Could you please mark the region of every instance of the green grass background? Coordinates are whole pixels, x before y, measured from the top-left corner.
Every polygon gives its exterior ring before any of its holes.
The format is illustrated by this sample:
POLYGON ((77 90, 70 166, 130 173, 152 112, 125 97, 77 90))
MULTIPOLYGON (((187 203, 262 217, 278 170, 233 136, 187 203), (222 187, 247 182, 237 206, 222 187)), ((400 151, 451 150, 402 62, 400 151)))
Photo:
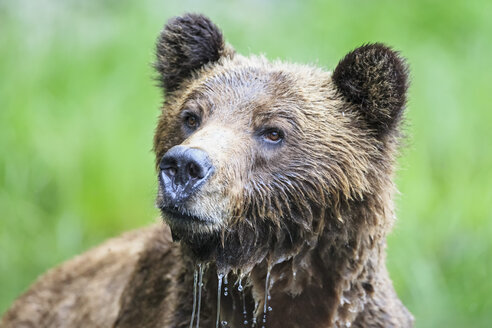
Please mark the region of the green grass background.
POLYGON ((397 292, 416 318, 416 327, 489 327, 492 320, 492 172, 492 89, 490 81, 492 74, 492 1, 293 1, 289 0, 213 1, 95 1, 54 1, 0 1, 0 313, 45 270, 122 231, 152 223, 158 214, 153 205, 156 184, 153 170, 152 137, 161 99, 151 66, 155 40, 165 21, 170 17, 188 11, 205 13, 221 26, 227 39, 241 54, 264 53, 268 58, 313 63, 332 70, 345 53, 364 43, 378 41, 392 45, 408 58, 412 77, 407 116, 408 145, 402 152, 397 180, 401 193, 397 198, 398 222, 389 240, 388 264, 397 292))

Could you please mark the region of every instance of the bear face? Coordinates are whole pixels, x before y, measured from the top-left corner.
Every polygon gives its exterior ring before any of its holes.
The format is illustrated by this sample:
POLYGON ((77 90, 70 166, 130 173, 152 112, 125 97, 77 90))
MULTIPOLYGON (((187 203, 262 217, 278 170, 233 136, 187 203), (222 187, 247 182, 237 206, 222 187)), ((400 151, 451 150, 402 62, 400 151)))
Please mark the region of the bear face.
POLYGON ((236 53, 224 40, 219 29, 203 15, 188 15, 170 20, 158 39, 156 68, 165 94, 165 100, 154 141, 159 184, 157 203, 175 238, 199 261, 215 260, 219 268, 227 269, 252 267, 266 258, 273 263, 292 257, 306 247, 313 248, 321 236, 329 234, 333 244, 343 245, 351 242, 351 236, 375 218, 384 218, 371 224, 385 230, 388 207, 386 203, 393 189, 391 179, 399 126, 406 100, 407 80, 406 65, 396 52, 380 44, 365 45, 348 54, 338 65, 333 73, 312 67, 268 61, 262 57, 245 57, 236 53))

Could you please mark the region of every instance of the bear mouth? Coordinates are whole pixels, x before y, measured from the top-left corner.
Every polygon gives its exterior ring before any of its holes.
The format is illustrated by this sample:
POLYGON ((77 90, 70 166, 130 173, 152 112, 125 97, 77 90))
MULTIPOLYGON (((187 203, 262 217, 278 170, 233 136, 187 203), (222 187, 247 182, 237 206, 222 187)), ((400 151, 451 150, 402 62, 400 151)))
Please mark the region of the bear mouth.
POLYGON ((183 211, 178 208, 164 206, 160 208, 163 217, 166 222, 172 227, 176 227, 192 229, 197 226, 211 227, 215 224, 212 220, 189 214, 183 211))

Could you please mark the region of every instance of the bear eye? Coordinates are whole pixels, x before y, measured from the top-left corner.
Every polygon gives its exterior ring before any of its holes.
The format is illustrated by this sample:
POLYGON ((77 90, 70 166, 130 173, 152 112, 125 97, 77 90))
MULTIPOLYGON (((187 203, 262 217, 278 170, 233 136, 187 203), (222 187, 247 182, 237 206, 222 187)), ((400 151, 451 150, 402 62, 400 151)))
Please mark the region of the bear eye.
POLYGON ((191 130, 195 130, 199 125, 199 120, 197 116, 189 113, 185 115, 183 119, 186 126, 188 128, 191 130))
POLYGON ((267 129, 263 134, 263 138, 266 142, 270 143, 275 144, 279 143, 283 138, 284 136, 282 131, 277 129, 267 129))
POLYGON ((195 127, 197 125, 197 121, 195 117, 193 116, 189 116, 186 121, 187 125, 190 127, 195 127))

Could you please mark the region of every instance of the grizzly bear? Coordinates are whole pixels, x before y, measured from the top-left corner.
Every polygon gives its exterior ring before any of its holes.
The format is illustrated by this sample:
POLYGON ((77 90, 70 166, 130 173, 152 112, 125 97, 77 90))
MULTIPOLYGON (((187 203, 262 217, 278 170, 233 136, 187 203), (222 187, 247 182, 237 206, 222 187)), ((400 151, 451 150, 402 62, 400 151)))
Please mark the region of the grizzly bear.
POLYGON ((188 14, 170 20, 158 38, 156 67, 165 98, 154 140, 158 186, 157 204, 167 225, 160 224, 125 234, 109 241, 48 272, 14 303, 1 320, 1 327, 380 327, 412 327, 413 318, 397 297, 385 265, 386 236, 395 221, 393 198, 395 187, 392 180, 408 86, 408 71, 404 60, 392 49, 378 43, 364 45, 347 54, 331 73, 314 67, 267 60, 260 56, 243 57, 224 41, 221 31, 207 18, 200 15, 188 14))

